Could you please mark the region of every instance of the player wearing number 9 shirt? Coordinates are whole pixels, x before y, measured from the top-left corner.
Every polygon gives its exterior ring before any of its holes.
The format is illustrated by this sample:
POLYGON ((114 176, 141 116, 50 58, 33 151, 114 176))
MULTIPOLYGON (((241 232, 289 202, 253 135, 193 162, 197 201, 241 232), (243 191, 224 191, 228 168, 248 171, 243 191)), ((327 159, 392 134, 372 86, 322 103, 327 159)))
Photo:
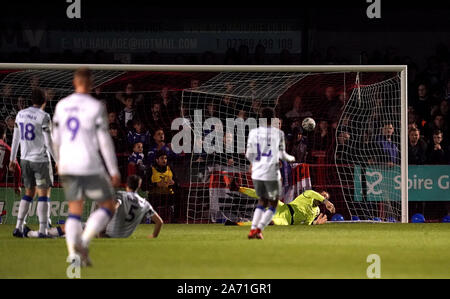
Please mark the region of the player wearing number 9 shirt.
POLYGON ((251 176, 259 202, 254 212, 252 222, 251 230, 248 236, 249 239, 263 239, 262 230, 271 222, 272 218, 275 213, 281 191, 281 178, 279 159, 294 163, 295 158, 285 152, 285 148, 284 133, 280 130, 272 125, 272 119, 274 119, 274 111, 270 108, 266 107, 261 110, 261 118, 267 122, 267 126, 262 126, 260 121, 260 127, 251 130, 249 134, 246 155, 247 159, 251 162, 251 176))
POLYGON ((91 71, 86 68, 80 68, 75 72, 73 82, 75 89, 75 93, 61 100, 56 106, 53 121, 53 140, 59 175, 60 175, 66 198, 69 202, 69 214, 65 224, 66 234, 66 240, 69 256, 68 261, 73 262, 81 260, 82 266, 90 266, 91 264, 88 254, 89 243, 99 232, 103 231, 115 212, 115 206, 113 185, 120 186, 120 175, 118 170, 114 147, 108 131, 107 117, 104 105, 89 94, 92 88, 92 78, 91 71), (86 223, 86 227, 83 232, 81 223, 84 201, 88 198, 96 201, 100 208, 91 214, 86 223), (109 178, 102 161, 102 156, 110 176, 109 178))
POLYGON ((37 88, 32 90, 32 106, 22 110, 16 115, 9 169, 13 172, 16 171, 16 158, 19 146, 21 150, 21 161, 20 161, 25 189, 25 194, 20 202, 16 227, 13 233, 14 237, 22 237, 24 221, 37 189, 38 197, 37 213, 39 221, 39 233, 40 237, 47 237, 49 217, 49 204, 50 188, 53 184, 53 174, 49 154, 53 156, 50 132, 51 122, 49 114, 44 111, 46 104, 45 96, 43 91, 37 88))

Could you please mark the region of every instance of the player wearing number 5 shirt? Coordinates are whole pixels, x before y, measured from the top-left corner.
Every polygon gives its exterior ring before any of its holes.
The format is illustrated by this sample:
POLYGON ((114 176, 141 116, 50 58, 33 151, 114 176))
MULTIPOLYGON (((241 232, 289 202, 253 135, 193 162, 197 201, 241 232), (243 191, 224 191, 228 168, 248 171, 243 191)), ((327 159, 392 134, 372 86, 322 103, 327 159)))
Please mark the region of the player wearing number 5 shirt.
POLYGON ((53 156, 50 132, 51 122, 49 114, 44 111, 46 104, 45 93, 41 90, 36 88, 32 92, 32 106, 22 110, 16 116, 9 167, 12 172, 17 171, 16 166, 16 159, 19 146, 20 145, 21 154, 20 161, 25 189, 25 194, 20 202, 16 227, 13 233, 14 237, 23 237, 23 229, 24 221, 37 189, 38 198, 37 213, 39 221, 39 237, 46 237, 48 232, 49 212, 49 204, 50 188, 53 184, 53 176, 51 163, 49 154, 53 156))
POLYGON ((99 101, 89 95, 93 84, 91 70, 82 67, 75 72, 73 82, 75 89, 75 93, 61 100, 56 106, 53 121, 53 139, 55 155, 58 165, 58 170, 64 189, 66 199, 69 203, 69 214, 65 224, 66 240, 69 256, 68 261, 72 263, 81 261, 82 265, 91 265, 88 253, 88 247, 90 242, 99 232, 103 231, 115 212, 115 206, 113 185, 120 186, 120 177, 113 143, 108 131, 107 117, 104 105, 99 101), (85 199, 95 200, 100 208, 90 215, 83 232, 81 221, 85 199), (103 165, 103 160, 106 165, 109 175, 103 165))

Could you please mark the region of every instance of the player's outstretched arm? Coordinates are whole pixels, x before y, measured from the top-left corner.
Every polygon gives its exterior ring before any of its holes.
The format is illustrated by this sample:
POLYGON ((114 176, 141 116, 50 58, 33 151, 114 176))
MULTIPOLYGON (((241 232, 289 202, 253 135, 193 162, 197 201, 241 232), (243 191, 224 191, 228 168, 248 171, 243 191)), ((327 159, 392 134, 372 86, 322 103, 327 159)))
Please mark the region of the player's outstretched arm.
POLYGON ((279 158, 284 161, 286 161, 291 163, 295 162, 295 157, 291 155, 290 155, 286 152, 286 148, 284 134, 281 130, 280 133, 280 139, 279 154, 279 158))
POLYGON ((12 173, 13 172, 16 170, 16 159, 19 146, 20 136, 20 132, 18 126, 17 128, 17 124, 15 124, 15 126, 13 134, 13 138, 11 148, 10 162, 9 169, 12 173))
POLYGON ((328 211, 329 210, 333 215, 335 212, 335 208, 333 203, 326 199, 325 201, 324 199, 324 203, 328 211))
POLYGON ((318 225, 323 224, 327 222, 327 216, 324 214, 320 213, 320 215, 318 216, 316 220, 314 220, 312 224, 314 225, 318 225))
POLYGON ((156 213, 151 217, 152 220, 155 224, 155 226, 152 234, 147 237, 149 238, 157 238, 159 234, 163 224, 163 221, 160 216, 156 213))
POLYGON ((44 142, 48 151, 55 162, 56 162, 56 157, 55 157, 53 144, 49 128, 44 128, 43 130, 44 142))
POLYGON ((280 159, 291 163, 295 162, 295 157, 291 155, 290 155, 285 151, 280 151, 280 159))
POLYGON ((59 150, 60 138, 58 112, 58 104, 57 104, 53 118, 53 121, 51 127, 51 136, 53 152, 53 157, 57 165, 59 162, 59 150))

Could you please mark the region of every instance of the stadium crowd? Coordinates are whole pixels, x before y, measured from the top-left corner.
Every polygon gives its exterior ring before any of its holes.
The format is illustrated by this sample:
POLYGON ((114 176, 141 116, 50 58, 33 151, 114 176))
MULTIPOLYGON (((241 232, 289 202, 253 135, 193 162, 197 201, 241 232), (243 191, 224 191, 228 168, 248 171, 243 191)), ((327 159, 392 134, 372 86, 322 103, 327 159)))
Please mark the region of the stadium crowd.
MULTIPOLYGON (((121 90, 117 92, 104 92, 100 86, 92 92, 95 97, 105 102, 108 112, 109 130, 114 142, 123 179, 132 174, 140 174, 144 179, 143 190, 148 191, 152 198, 170 202, 170 221, 177 221, 181 214, 179 203, 183 201, 182 186, 189 181, 190 156, 183 153, 175 155, 170 144, 172 133, 170 126, 173 119, 186 115, 186 107, 181 106, 181 92, 164 85, 158 93, 146 93, 136 89, 133 80, 119 83, 121 90)), ((377 50, 370 55, 366 52, 361 52, 361 64, 408 64, 408 88, 409 102, 408 113, 409 145, 408 150, 409 164, 450 164, 449 102, 450 98, 449 62, 450 52, 445 46, 439 45, 434 56, 428 58, 428 64, 420 69, 410 57, 397 55, 389 48, 384 55, 377 50)), ((282 127, 287 137, 287 148, 289 153, 295 156, 296 162, 314 165, 324 165, 342 162, 343 158, 334 152, 354 138, 351 131, 337 131, 339 120, 344 124, 349 119, 340 119, 348 97, 347 91, 331 85, 318 88, 314 91, 320 100, 313 102, 302 94, 290 95, 278 109, 279 116, 282 120, 282 127), (300 123, 307 117, 313 117, 318 124, 313 132, 305 132, 300 123)), ((241 46, 238 50, 229 49, 221 61, 213 52, 206 52, 200 56, 175 56, 169 60, 155 52, 134 58, 134 63, 158 64, 163 63, 190 64, 300 64, 301 58, 284 49, 279 56, 265 55, 261 45, 252 56, 247 47, 241 46)), ((28 54, 14 53, 2 59, 6 61, 37 62, 116 63, 109 54, 103 51, 87 51, 80 55, 67 51, 59 55, 46 56, 39 53, 39 49, 33 47, 28 54)), ((6 143, 11 145, 15 116, 18 111, 26 107, 29 100, 23 97, 15 97, 10 84, 2 84, 0 90, 1 104, 0 117, 6 129, 6 143)), ((366 142, 375 142, 390 156, 393 164, 399 164, 399 140, 390 137, 400 134, 395 123, 385 123, 381 126, 380 137, 366 142)), ((317 51, 311 52, 305 64, 348 64, 347 58, 337 56, 335 49, 331 46, 324 55, 317 51)), ((262 105, 256 99, 248 111, 225 97, 220 104, 221 114, 226 109, 233 109, 234 115, 245 118, 255 115, 262 105)), ((323 168, 313 172, 313 183, 329 185, 337 178, 323 168)), ((217 103, 212 102, 206 105, 205 116, 219 116, 217 103)), ((230 166, 244 157, 238 155, 227 155, 223 163, 230 166)), ((203 83, 199 78, 191 78, 189 87, 195 88, 203 83)), ((196 154, 192 161, 202 163, 205 153, 196 154)), ((54 90, 46 89, 47 100, 55 99, 54 90)), ((40 84, 31 80, 30 89, 40 84)), ((162 203, 152 203, 156 208, 162 203)))

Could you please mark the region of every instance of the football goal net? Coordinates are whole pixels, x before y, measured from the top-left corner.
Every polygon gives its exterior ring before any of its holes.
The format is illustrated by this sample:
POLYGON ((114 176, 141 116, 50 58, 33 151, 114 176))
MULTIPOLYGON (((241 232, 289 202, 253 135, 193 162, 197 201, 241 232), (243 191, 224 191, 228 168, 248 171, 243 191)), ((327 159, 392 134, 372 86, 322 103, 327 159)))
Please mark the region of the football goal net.
MULTIPOLYGON (((93 70, 94 82, 92 95, 105 103, 118 157, 119 166, 124 182, 131 169, 144 178, 143 193, 156 208, 167 209, 167 217, 174 221, 189 223, 219 223, 229 219, 235 221, 250 220, 257 200, 235 190, 234 186, 253 187, 248 162, 245 157, 246 143, 249 131, 259 125, 259 112, 262 107, 274 107, 279 121, 274 123, 285 132, 288 152, 298 158, 295 164, 280 163, 283 180, 283 202, 289 202, 305 189, 328 190, 340 213, 348 220, 403 222, 408 221, 407 162, 407 121, 406 66, 188 66, 166 65, 83 65, 93 70), (160 150, 166 151, 171 176, 165 178, 167 168, 157 164, 160 150), (309 132, 301 128, 302 119, 312 117, 317 123, 314 131, 309 132), (143 143, 143 158, 140 162, 130 158, 137 142, 143 143), (157 180, 174 181, 165 188, 157 187, 157 180), (130 163, 139 165, 130 169, 130 163)), ((56 102, 73 92, 72 81, 73 71, 82 65, 30 64, 0 64, 1 121, 6 125, 6 140, 10 145, 16 112, 30 105, 30 96, 33 88, 44 89, 47 100, 46 111, 52 116, 56 102)), ((9 224, 14 222, 20 199, 14 192, 13 176, 7 172, 2 179, 0 190, 0 211, 9 224)), ((67 205, 59 184, 59 178, 55 174, 55 187, 52 191, 52 221, 64 220, 67 214, 67 205)), ((29 215, 29 223, 37 221, 32 204, 29 215)), ((87 204, 84 217, 88 215, 95 206, 87 204)))

